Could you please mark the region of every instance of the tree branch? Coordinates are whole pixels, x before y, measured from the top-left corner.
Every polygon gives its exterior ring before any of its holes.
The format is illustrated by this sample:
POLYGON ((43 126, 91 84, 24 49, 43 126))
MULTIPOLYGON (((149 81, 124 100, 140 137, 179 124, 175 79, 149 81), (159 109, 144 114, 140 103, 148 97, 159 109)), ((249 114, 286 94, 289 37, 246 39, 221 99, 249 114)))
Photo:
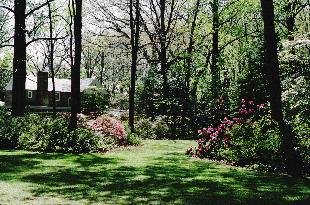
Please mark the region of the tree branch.
POLYGON ((6 9, 7 10, 13 13, 14 13, 14 10, 12 8, 2 5, 0 5, 0 8, 6 9))
POLYGON ((25 45, 28 46, 31 44, 31 43, 42 40, 55 40, 66 39, 64 38, 68 37, 68 35, 66 36, 55 38, 47 38, 43 37, 41 38, 37 38, 30 41, 25 45))
POLYGON ((26 18, 30 15, 34 13, 36 11, 47 5, 52 2, 56 0, 46 0, 48 1, 35 8, 31 10, 26 14, 26 18))

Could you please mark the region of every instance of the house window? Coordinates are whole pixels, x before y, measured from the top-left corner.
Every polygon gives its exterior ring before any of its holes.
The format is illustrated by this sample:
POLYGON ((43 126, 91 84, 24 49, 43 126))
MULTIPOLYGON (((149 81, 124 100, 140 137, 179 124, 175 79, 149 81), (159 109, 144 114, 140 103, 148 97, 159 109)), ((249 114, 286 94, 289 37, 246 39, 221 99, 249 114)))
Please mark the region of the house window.
POLYGON ((60 92, 56 92, 55 95, 55 97, 56 101, 60 101, 60 92))
POLYGON ((71 97, 69 97, 68 100, 68 107, 71 107, 71 97))
POLYGON ((28 98, 32 98, 33 96, 33 95, 32 91, 28 91, 28 98))

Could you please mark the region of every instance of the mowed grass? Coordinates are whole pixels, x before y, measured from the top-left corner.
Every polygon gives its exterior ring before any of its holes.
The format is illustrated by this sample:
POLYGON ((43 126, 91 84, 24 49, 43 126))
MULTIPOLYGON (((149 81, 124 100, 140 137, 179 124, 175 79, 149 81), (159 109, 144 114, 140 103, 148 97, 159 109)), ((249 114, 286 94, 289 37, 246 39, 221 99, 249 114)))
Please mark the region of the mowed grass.
POLYGON ((227 166, 204 160, 192 159, 184 154, 187 147, 196 144, 192 141, 164 141, 144 141, 144 146, 121 150, 117 150, 104 154, 86 154, 82 155, 62 154, 45 154, 20 151, 0 151, 0 204, 116 204, 208 204, 212 205, 221 204, 261 204, 310 204, 310 179, 296 179, 285 176, 276 176, 261 174, 244 169, 227 166))

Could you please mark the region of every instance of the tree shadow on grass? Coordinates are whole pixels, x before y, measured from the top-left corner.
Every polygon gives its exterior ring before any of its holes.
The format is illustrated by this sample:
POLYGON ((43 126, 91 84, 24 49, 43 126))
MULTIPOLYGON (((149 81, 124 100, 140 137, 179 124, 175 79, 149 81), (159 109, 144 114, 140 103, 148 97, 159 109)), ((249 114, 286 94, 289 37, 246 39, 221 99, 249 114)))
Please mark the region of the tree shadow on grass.
MULTIPOLYGON (((4 174, 14 174, 26 172, 21 176, 20 181, 36 184, 32 190, 35 196, 55 196, 77 201, 85 201, 89 203, 122 204, 238 204, 310 204, 309 191, 310 184, 308 179, 297 180, 283 176, 270 176, 242 170, 225 168, 213 163, 197 161, 191 161, 187 158, 180 159, 179 154, 171 153, 161 157, 154 158, 145 166, 138 167, 130 166, 124 166, 121 159, 95 155, 54 155, 32 154, 5 156, 0 156, 0 160, 6 160, 8 168, 0 165, 4 174), (64 160, 72 162, 74 166, 59 165, 48 167, 49 169, 41 173, 31 173, 40 168, 42 160, 54 160, 52 159, 64 160)), ((1 173, 0 180, 10 180, 3 179, 1 173)))

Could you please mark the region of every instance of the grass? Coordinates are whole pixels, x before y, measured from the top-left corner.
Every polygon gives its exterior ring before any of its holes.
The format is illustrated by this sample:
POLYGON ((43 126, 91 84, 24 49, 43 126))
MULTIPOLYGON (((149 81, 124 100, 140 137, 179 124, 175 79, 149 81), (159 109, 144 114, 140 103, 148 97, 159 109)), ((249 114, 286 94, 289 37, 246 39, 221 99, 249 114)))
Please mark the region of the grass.
POLYGON ((0 151, 0 204, 116 204, 208 204, 212 205, 221 204, 273 204, 310 204, 310 179, 296 179, 285 176, 276 176, 261 174, 243 169, 223 165, 212 162, 189 158, 184 153, 187 147, 195 143, 191 141, 144 141, 144 146, 102 154, 87 154, 83 155, 61 154, 44 154, 19 151, 0 151))

